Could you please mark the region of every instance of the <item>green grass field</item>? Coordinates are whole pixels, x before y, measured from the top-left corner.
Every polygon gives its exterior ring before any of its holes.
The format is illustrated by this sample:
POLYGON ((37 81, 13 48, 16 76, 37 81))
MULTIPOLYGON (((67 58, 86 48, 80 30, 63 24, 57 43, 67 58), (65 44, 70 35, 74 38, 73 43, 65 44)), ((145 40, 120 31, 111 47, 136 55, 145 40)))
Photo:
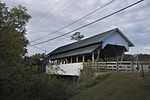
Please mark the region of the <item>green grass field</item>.
POLYGON ((146 79, 137 79, 136 74, 130 73, 113 73, 108 76, 110 77, 106 77, 106 79, 99 80, 98 83, 93 86, 90 87, 82 91, 76 95, 71 98, 70 100, 150 100, 150 75, 146 75, 145 78, 146 79))

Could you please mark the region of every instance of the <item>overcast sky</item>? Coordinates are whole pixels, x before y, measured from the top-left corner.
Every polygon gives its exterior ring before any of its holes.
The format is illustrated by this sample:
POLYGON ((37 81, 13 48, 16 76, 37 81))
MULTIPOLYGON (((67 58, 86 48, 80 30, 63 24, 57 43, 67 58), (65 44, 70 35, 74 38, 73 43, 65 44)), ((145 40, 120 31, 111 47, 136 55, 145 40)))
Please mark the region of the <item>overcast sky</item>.
MULTIPOLYGON (((28 12, 32 17, 27 25, 27 35, 26 35, 29 41, 33 41, 33 40, 51 33, 72 22, 76 20, 94 10, 98 8, 111 1, 112 0, 2 0, 2 2, 4 2, 10 7, 16 6, 19 4, 26 7, 28 11, 28 12)), ((85 38, 89 37, 114 28, 118 28, 136 45, 133 47, 131 47, 128 53, 137 54, 141 53, 145 53, 150 54, 150 0, 145 0, 139 4, 122 12, 110 17, 103 20, 95 24, 89 26, 78 31, 85 35, 85 38)), ((115 0, 114 2, 102 9, 97 12, 78 22, 52 35, 47 36, 38 41, 32 42, 30 44, 34 44, 54 37, 65 33, 82 26, 97 19, 107 15, 128 5, 137 1, 139 0, 115 0)), ((42 53, 46 51, 46 53, 48 53, 60 46, 62 46, 75 41, 71 40, 70 37, 73 33, 70 34, 55 40, 42 44, 38 45, 35 47, 28 47, 28 50, 29 54, 42 53)))

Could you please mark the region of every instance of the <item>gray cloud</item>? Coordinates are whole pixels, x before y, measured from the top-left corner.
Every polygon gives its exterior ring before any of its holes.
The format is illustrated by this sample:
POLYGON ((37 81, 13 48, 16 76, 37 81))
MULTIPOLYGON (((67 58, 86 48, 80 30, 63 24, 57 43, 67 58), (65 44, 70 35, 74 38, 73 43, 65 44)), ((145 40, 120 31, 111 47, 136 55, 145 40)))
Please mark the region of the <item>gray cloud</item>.
MULTIPOLYGON (((64 26, 85 15, 91 11, 105 4, 111 0, 79 0, 75 2, 75 0, 70 0, 66 6, 70 8, 60 7, 68 0, 61 0, 60 4, 57 5, 52 11, 47 14, 45 14, 48 10, 52 8, 53 6, 58 0, 14 0, 16 1, 8 0, 2 0, 9 6, 14 6, 18 4, 20 4, 26 7, 27 8, 29 13, 31 14, 32 18, 28 24, 27 27, 28 32, 27 36, 30 42, 31 41, 35 39, 48 34, 64 26), (69 6, 73 1, 74 3, 73 5, 69 7, 69 6), (58 11, 58 15, 57 13, 56 11, 58 11)), ((150 13, 150 2, 149 0, 145 0, 145 1, 127 10, 117 14, 117 15, 110 17, 97 23, 80 30, 79 31, 85 35, 87 37, 89 37, 108 30, 114 28, 118 27, 135 45, 135 47, 131 48, 130 49, 129 53, 134 53, 132 54, 141 53, 146 53, 150 54, 150 38, 149 34, 150 30, 150 17, 149 19, 150 13)), ((110 13, 128 5, 138 0, 116 0, 114 3, 106 7, 92 15, 81 21, 57 33, 44 38, 44 39, 37 41, 37 42, 52 38, 59 35, 67 32, 71 30, 86 24, 94 20, 104 16, 110 13)), ((44 50, 42 50, 32 47, 28 47, 30 55, 31 54, 37 53, 41 53, 45 51, 46 49, 47 53, 51 51, 60 46, 73 42, 75 41, 70 40, 70 39, 71 34, 64 37, 39 45, 36 46, 44 50)))

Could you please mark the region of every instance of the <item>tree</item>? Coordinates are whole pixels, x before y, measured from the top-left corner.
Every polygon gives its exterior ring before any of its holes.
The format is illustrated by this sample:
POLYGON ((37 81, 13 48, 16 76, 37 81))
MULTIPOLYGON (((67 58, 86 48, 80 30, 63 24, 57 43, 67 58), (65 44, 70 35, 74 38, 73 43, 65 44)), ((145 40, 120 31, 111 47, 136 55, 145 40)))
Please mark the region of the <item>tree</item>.
POLYGON ((4 3, 0 3, 0 44, 0 91, 1 98, 2 100, 4 96, 5 97, 12 95, 15 97, 20 92, 24 90, 25 84, 21 84, 25 82, 24 78, 25 78, 30 75, 24 73, 26 72, 25 71, 24 66, 22 63, 21 64, 23 57, 27 51, 26 47, 28 43, 28 41, 25 36, 26 32, 26 31, 25 27, 27 22, 28 22, 31 17, 27 12, 27 10, 23 7, 20 5, 11 9, 8 8, 4 3), (18 92, 13 92, 16 91, 18 92), (22 90, 21 88, 22 86, 22 90))
POLYGON ((24 56, 27 51, 26 47, 28 43, 28 41, 25 36, 26 32, 25 26, 31 17, 27 12, 25 8, 20 5, 11 9, 10 9, 4 4, 0 3, 0 100, 67 100, 70 94, 67 90, 68 85, 63 81, 61 81, 55 78, 45 74, 41 74, 37 73, 35 69, 36 67, 41 65, 41 61, 44 57, 46 55, 42 54, 37 54, 30 57, 28 57, 24 56))
POLYGON ((44 54, 38 54, 40 53, 33 55, 29 57, 27 56, 25 56, 23 62, 26 66, 30 66, 32 71, 35 73, 43 73, 45 71, 44 64, 44 58, 47 56, 43 53, 44 54))
POLYGON ((9 10, 5 5, 6 4, 1 4, 0 7, 0 17, 1 15, 0 22, 0 48, 0 61, 3 61, 5 63, 6 59, 8 64, 8 59, 11 62, 16 61, 17 59, 17 61, 21 60, 24 55, 27 51, 26 47, 28 43, 28 41, 24 35, 26 34, 26 30, 25 27, 27 22, 28 22, 31 17, 26 11, 28 11, 25 8, 20 5, 9 10))
POLYGON ((84 35, 82 34, 79 33, 81 32, 76 32, 71 36, 71 40, 75 40, 80 41, 83 37, 84 39, 84 35))

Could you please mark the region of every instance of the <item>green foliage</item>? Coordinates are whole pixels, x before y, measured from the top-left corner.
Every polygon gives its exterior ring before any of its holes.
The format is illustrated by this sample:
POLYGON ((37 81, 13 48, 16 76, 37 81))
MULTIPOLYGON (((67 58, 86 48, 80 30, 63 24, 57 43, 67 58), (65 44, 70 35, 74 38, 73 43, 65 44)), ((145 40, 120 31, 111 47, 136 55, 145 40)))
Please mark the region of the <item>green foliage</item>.
POLYGON ((50 76, 45 74, 39 74, 39 68, 42 64, 41 60, 43 60, 45 56, 44 54, 37 54, 30 57, 28 57, 24 56, 27 51, 26 48, 28 41, 25 36, 26 30, 25 28, 26 24, 31 16, 28 14, 26 9, 20 5, 11 9, 8 9, 5 4, 0 4, 0 56, 0 99, 3 100, 67 100, 70 95, 70 92, 68 92, 68 85, 66 82, 59 80, 55 77, 50 76))
POLYGON ((104 80, 108 78, 109 76, 109 74, 99 75, 100 76, 95 76, 95 72, 92 67, 92 63, 93 62, 89 61, 85 64, 84 63, 83 70, 84 71, 82 71, 77 83, 74 84, 72 90, 73 95, 75 95, 83 91, 84 90, 88 89, 88 88, 93 86, 99 82, 104 80))
POLYGON ((44 70, 43 65, 44 64, 43 60, 46 56, 44 53, 42 54, 36 54, 29 57, 27 56, 24 57, 23 62, 25 65, 30 67, 34 74, 35 73, 43 73, 44 70))
POLYGON ((28 85, 28 81, 30 78, 31 73, 28 73, 27 67, 26 67, 21 63, 24 55, 26 52, 27 51, 25 47, 26 47, 28 42, 25 36, 24 37, 25 31, 25 26, 28 21, 30 17, 31 16, 27 13, 25 8, 19 5, 18 7, 15 7, 11 9, 8 9, 5 4, 0 3, 0 45, 0 91, 1 89, 0 94, 1 98, 5 98, 6 96, 9 100, 9 98, 18 96, 18 94, 22 93, 22 92, 27 90, 28 85))
POLYGON ((31 76, 30 77, 30 78, 26 76, 25 75, 23 80, 22 77, 23 76, 18 76, 18 79, 10 82, 12 82, 13 83, 8 82, 7 87, 5 90, 6 92, 6 89, 12 93, 7 94, 9 93, 3 92, 3 94, 1 94, 1 100, 33 100, 67 100, 70 96, 71 92, 68 91, 68 83, 64 81, 58 80, 57 78, 53 77, 43 74, 36 74, 31 76), (17 80, 20 78, 22 80, 17 80), (10 90, 11 88, 11 92, 10 90))
POLYGON ((139 60, 144 61, 150 61, 150 55, 148 54, 139 54, 139 60))
POLYGON ((79 78, 79 82, 81 82, 89 79, 93 77, 94 77, 94 71, 92 67, 92 63, 93 62, 89 61, 87 63, 83 65, 83 69, 79 78))
POLYGON ((112 73, 112 74, 102 77, 104 76, 98 76, 97 78, 102 81, 100 81, 96 84, 94 86, 90 87, 87 89, 82 91, 78 94, 71 98, 70 100, 149 100, 150 98, 150 75, 148 74, 146 74, 146 78, 144 79, 137 79, 136 74, 132 73, 112 73))
POLYGON ((73 96, 77 95, 85 91, 89 88, 93 87, 94 86, 100 82, 101 82, 109 78, 110 74, 104 74, 94 77, 88 79, 81 82, 75 83, 72 87, 71 91, 72 95, 73 96))
POLYGON ((43 54, 36 54, 30 57, 28 57, 24 56, 27 51, 26 48, 28 41, 25 36, 26 30, 25 28, 26 24, 31 16, 28 14, 26 9, 20 5, 11 9, 8 9, 5 4, 0 4, 0 56, 0 99, 3 100, 67 100, 70 95, 70 93, 68 89, 68 83, 57 79, 58 78, 54 77, 44 74, 39 74, 40 66, 42 66, 42 61, 45 57, 45 55, 43 54))
POLYGON ((109 79, 110 74, 101 74, 103 75, 98 75, 95 80, 99 81, 103 81, 107 79, 108 77, 109 79))
MULTIPOLYGON (((138 54, 140 62, 141 61, 150 61, 150 55, 146 54, 138 54)), ((136 60, 134 56, 134 55, 129 54, 125 54, 124 59, 126 61, 132 61, 136 60)))
POLYGON ((26 99, 37 100, 66 100, 68 99, 70 94, 67 90, 68 86, 68 83, 65 82, 57 79, 57 78, 42 74, 40 75, 36 75, 32 76, 32 79, 29 91, 27 93, 24 97, 24 98, 27 97, 29 97, 26 99))
MULTIPOLYGON (((135 55, 129 54, 125 54, 123 58, 124 61, 135 61, 136 60, 134 56, 135 55)), ((148 54, 139 54, 138 57, 139 55, 139 60, 142 61, 150 61, 150 55, 148 54)), ((116 57, 110 57, 112 58, 108 58, 108 61, 116 61, 116 57)), ((121 59, 121 55, 120 57, 117 58, 121 59)), ((101 58, 100 61, 102 61, 101 58)))
POLYGON ((125 54, 123 60, 126 61, 134 61, 135 60, 134 56, 129 54, 125 54))
POLYGON ((27 46, 28 41, 24 35, 26 30, 25 29, 26 22, 28 22, 30 15, 26 12, 27 10, 23 7, 19 5, 18 7, 13 8, 9 10, 5 5, 6 4, 1 4, 1 9, 0 13, 2 17, 1 16, 0 33, 0 60, 4 62, 4 63, 9 61, 11 63, 17 60, 17 61, 21 59, 27 51, 25 47, 27 46))
MULTIPOLYGON (((109 84, 114 82, 116 77, 113 77, 113 79, 109 79, 107 75, 95 77, 94 75, 94 71, 92 67, 92 62, 88 62, 87 66, 84 66, 84 70, 82 72, 78 82, 72 85, 65 81, 60 80, 53 76, 39 73, 41 69, 40 70, 40 66, 44 63, 40 62, 45 58, 45 54, 37 54, 30 57, 23 56, 25 55, 27 51, 26 47, 28 43, 28 41, 26 37, 25 38, 26 31, 25 27, 31 16, 28 14, 26 9, 20 5, 16 7, 14 7, 10 9, 4 4, 0 3, 0 100, 68 100, 70 97, 75 95, 81 93, 92 87, 93 87, 97 84, 102 84, 95 89, 99 88, 101 90, 107 89, 107 88, 105 84, 109 84), (104 85, 106 87, 105 88, 101 87, 104 85)), ((122 86, 116 83, 122 82, 121 81, 119 76, 119 82, 118 79, 114 86, 112 83, 112 85, 108 87, 111 88, 116 86, 117 85, 121 87, 122 86)), ((140 57, 140 58, 144 59, 148 59, 149 56, 145 55, 144 54, 144 58, 140 57)), ((124 82, 120 83, 124 86, 124 82)), ((139 83, 143 88, 144 86, 139 83)), ((125 76, 124 79, 128 79, 125 76)), ((109 89, 107 90, 113 92, 109 89)), ((103 93, 102 91, 99 92, 103 93)), ((114 90, 117 91, 117 89, 114 90)))

